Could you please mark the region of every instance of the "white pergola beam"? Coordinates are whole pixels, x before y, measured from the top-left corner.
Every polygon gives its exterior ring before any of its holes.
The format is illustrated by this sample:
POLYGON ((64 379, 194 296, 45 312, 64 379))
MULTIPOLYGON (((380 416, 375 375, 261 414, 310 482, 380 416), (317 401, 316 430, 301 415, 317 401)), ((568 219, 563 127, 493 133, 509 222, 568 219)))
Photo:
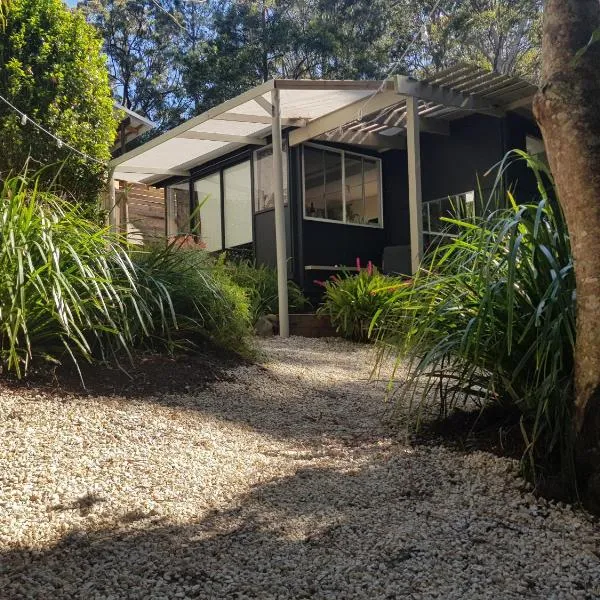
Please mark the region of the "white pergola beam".
POLYGON ((266 145, 266 141, 262 138, 247 136, 243 136, 227 134, 206 132, 188 131, 183 133, 179 136, 180 138, 189 139, 213 141, 239 143, 257 145, 266 145))
POLYGON ((146 174, 153 175, 176 176, 189 176, 189 171, 181 169, 174 169, 150 167, 130 166, 122 165, 124 166, 119 166, 115 169, 117 173, 123 173, 146 174))
POLYGON ((417 272, 423 256, 423 238, 422 205, 421 171, 420 148, 420 128, 417 98, 411 97, 407 99, 407 130, 409 209, 411 256, 411 266, 413 275, 417 272))
POLYGON ((145 144, 110 161, 110 165, 115 167, 165 142, 177 137, 182 133, 191 129, 205 122, 229 111, 274 89, 274 81, 270 80, 266 82, 191 119, 155 138, 145 144))
POLYGON ((289 315, 287 277, 287 250, 284 199, 284 186, 282 144, 282 132, 280 98, 280 89, 274 88, 271 93, 272 105, 273 179, 275 218, 276 254, 277 268, 279 323, 279 336, 285 338, 289 337, 289 315))
POLYGON ((360 145, 382 151, 390 149, 406 149, 406 141, 404 137, 397 135, 387 136, 372 132, 356 131, 348 130, 341 132, 333 130, 316 138, 321 140, 340 143, 360 145))
POLYGON ((398 95, 392 92, 386 91, 360 100, 325 115, 310 122, 303 128, 289 132, 289 146, 292 147, 319 136, 338 127, 354 121, 362 116, 362 114, 370 114, 398 103, 398 95))
MULTIPOLYGON (((254 115, 230 112, 232 113, 226 113, 213 117, 214 120, 241 122, 264 124, 271 125, 272 121, 271 117, 260 115, 254 115)), ((283 126, 289 126, 304 127, 307 123, 307 119, 300 118, 286 119, 282 118, 281 121, 283 126)))
POLYGON ((254 100, 260 107, 264 109, 268 116, 272 115, 272 110, 273 108, 271 103, 262 96, 258 96, 254 100))
POLYGON ((450 89, 424 83, 407 76, 398 75, 395 80, 397 93, 403 96, 416 98, 444 106, 457 108, 465 110, 469 110, 497 117, 503 117, 505 113, 493 104, 475 96, 463 94, 450 89))

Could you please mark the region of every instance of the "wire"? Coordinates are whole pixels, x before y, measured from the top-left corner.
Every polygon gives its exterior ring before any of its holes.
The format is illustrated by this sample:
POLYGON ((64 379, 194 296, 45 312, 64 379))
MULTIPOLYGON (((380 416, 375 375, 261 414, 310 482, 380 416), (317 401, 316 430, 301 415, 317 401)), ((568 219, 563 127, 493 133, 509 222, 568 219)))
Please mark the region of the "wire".
POLYGON ((59 137, 38 123, 15 106, 8 100, 1 95, 0 96, 0 100, 7 105, 21 117, 21 124, 25 125, 29 122, 36 128, 52 138, 56 141, 59 148, 65 147, 77 154, 86 160, 105 166, 109 163, 93 157, 79 150, 63 140, 59 137))

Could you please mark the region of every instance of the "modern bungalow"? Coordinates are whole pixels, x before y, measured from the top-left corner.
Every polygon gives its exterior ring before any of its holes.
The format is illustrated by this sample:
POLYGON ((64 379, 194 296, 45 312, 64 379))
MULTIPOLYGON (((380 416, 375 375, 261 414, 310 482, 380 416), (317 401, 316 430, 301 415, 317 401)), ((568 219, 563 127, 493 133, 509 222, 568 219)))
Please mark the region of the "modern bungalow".
MULTIPOLYGON (((518 148, 535 153, 543 152, 542 138, 530 111, 536 87, 527 81, 469 66, 456 66, 421 81, 401 75, 385 81, 271 80, 188 121, 112 161, 113 178, 165 188, 166 236, 190 233, 190 214, 198 217, 193 229, 209 251, 229 250, 248 253, 260 262, 280 268, 280 317, 284 334, 287 310, 285 278, 293 278, 311 297, 318 293, 313 281, 354 266, 357 256, 364 262, 370 260, 388 272, 413 273, 427 247, 444 229, 440 220, 457 198, 468 207, 478 192, 489 193, 495 182, 495 175, 484 176, 511 149, 518 148), (273 146, 282 150, 273 154, 273 146)), ((535 194, 535 184, 524 168, 516 166, 510 172, 511 183, 517 182, 521 189, 535 194)))

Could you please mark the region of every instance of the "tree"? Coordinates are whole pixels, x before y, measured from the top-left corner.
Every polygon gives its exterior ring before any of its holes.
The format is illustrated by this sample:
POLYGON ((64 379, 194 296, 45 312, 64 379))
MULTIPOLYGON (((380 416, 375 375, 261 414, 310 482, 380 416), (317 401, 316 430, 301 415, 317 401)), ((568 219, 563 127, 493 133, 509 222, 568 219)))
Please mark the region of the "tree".
POLYGON ((182 86, 181 72, 179 66, 180 54, 187 49, 181 45, 187 41, 186 22, 178 10, 182 2, 163 2, 148 0, 83 0, 78 6, 90 24, 94 25, 104 40, 104 49, 108 58, 108 65, 115 98, 124 106, 143 115, 157 123, 160 129, 165 129, 180 121, 188 109, 189 101, 182 86))
MULTIPOLYGON (((404 25, 408 14, 412 24, 407 33, 422 30, 423 34, 416 44, 415 49, 406 55, 407 70, 433 72, 460 62, 470 63, 505 74, 516 74, 536 79, 538 73, 542 6, 542 0, 460 0, 450 8, 430 0, 415 3, 408 0, 403 0, 397 6, 396 14, 404 25)), ((397 53, 401 52, 408 41, 403 35, 399 40, 397 53)), ((402 25, 401 30, 407 31, 402 25)))
POLYGON ((575 384, 576 394, 574 410, 575 456, 580 484, 587 502, 595 509, 600 509, 600 138, 600 44, 593 44, 578 58, 578 51, 586 47, 594 32, 600 25, 600 4, 598 0, 547 0, 544 13, 541 88, 535 99, 534 111, 542 131, 559 198, 565 214, 573 252, 577 291, 577 333, 575 357, 575 384))
POLYGON ((53 165, 45 170, 45 178, 58 176, 58 182, 79 200, 95 200, 103 184, 111 147, 114 141, 116 128, 107 70, 101 51, 101 42, 81 15, 70 11, 61 0, 12 0, 8 6, 5 28, 0 31, 0 93, 19 109, 63 140, 96 160, 88 160, 76 154, 26 122, 3 102, 0 106, 0 173, 4 176, 21 171, 28 160, 32 170, 53 165))

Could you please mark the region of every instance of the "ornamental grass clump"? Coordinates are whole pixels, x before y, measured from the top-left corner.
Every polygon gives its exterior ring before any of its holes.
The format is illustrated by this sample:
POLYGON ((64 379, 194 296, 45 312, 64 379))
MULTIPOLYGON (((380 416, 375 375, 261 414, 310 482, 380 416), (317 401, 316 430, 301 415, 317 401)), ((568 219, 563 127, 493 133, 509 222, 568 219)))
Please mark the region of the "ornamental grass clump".
POLYGON ((400 277, 390 276, 381 274, 373 264, 369 261, 366 268, 361 267, 360 259, 356 258, 358 273, 344 272, 340 275, 333 276, 328 280, 314 282, 324 288, 323 301, 316 313, 328 317, 338 332, 348 339, 365 342, 378 330, 378 318, 382 312, 383 307, 387 305, 390 297, 397 289, 408 285, 408 281, 400 277))
POLYGON ((59 362, 66 356, 74 361, 112 358, 118 354, 127 353, 142 339, 150 335, 155 328, 164 331, 172 327, 175 321, 169 296, 159 282, 149 281, 143 284, 137 278, 135 267, 118 239, 101 226, 85 218, 83 210, 52 192, 39 190, 38 180, 16 175, 0 182, 0 361, 3 372, 10 372, 19 377, 24 376, 35 359, 59 362), (155 314, 162 314, 158 324, 155 314))
POLYGON ((482 405, 493 404, 510 410, 516 408, 521 414, 520 424, 526 447, 523 464, 530 476, 537 478, 559 471, 564 482, 573 482, 572 432, 573 358, 575 339, 575 279, 568 233, 560 207, 548 190, 550 175, 546 166, 518 151, 519 158, 527 161, 538 181, 539 199, 535 202, 519 205, 509 193, 510 207, 464 221, 445 219, 459 233, 427 257, 410 287, 394 294, 380 317, 381 327, 379 333, 383 355, 392 352, 409 366, 409 377, 402 389, 409 392, 416 406, 423 408, 428 401, 438 402, 443 417, 459 403, 473 399, 482 405))

